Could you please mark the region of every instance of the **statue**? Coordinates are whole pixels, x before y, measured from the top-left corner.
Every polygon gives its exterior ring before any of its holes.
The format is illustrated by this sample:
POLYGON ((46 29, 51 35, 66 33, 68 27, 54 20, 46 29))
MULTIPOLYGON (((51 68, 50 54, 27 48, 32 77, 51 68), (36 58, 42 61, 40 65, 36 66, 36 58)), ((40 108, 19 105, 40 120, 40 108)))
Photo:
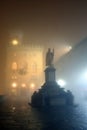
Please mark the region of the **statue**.
POLYGON ((52 66, 53 64, 54 54, 54 50, 53 48, 53 53, 49 47, 48 50, 48 51, 46 55, 46 66, 52 66))

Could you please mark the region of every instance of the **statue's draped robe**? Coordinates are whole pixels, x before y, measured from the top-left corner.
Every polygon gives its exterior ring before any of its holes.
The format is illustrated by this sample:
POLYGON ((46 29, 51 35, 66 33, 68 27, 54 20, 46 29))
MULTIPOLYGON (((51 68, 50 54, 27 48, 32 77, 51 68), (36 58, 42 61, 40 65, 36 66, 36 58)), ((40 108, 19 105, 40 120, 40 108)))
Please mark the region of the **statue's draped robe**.
POLYGON ((49 50, 51 49, 48 49, 48 51, 46 55, 46 66, 51 66, 53 62, 54 53, 49 50))

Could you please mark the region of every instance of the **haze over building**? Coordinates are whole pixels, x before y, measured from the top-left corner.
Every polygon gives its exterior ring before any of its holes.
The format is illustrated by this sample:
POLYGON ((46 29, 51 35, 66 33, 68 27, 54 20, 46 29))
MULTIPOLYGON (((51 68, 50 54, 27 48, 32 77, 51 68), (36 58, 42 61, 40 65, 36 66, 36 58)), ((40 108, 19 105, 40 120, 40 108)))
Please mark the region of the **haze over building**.
POLYGON ((54 48, 55 52, 55 63, 57 62, 60 57, 69 51, 82 39, 87 35, 87 25, 86 27, 87 19, 87 3, 85 0, 81 1, 77 0, 78 1, 70 0, 61 0, 63 1, 57 0, 50 0, 52 1, 46 0, 24 0, 20 1, 16 0, 7 0, 9 1, 3 0, 0 4, 0 37, 1 35, 0 42, 0 62, 1 60, 0 69, 1 74, 0 81, 0 92, 3 93, 3 90, 6 86, 6 68, 6 57, 7 53, 6 51, 9 43, 11 39, 10 39, 9 35, 11 34, 13 35, 14 30, 20 32, 21 39, 23 34, 25 38, 20 41, 23 41, 23 44, 27 44, 31 45, 31 43, 34 45, 40 44, 47 48, 54 48))
POLYGON ((43 83, 44 77, 43 78, 44 62, 44 46, 40 44, 35 44, 35 45, 32 43, 28 44, 24 44, 23 41, 20 41, 20 37, 18 38, 13 37, 15 38, 9 42, 8 46, 7 47, 6 67, 6 93, 9 95, 14 95, 18 97, 28 97, 31 93, 37 89, 39 89, 39 86, 43 83))

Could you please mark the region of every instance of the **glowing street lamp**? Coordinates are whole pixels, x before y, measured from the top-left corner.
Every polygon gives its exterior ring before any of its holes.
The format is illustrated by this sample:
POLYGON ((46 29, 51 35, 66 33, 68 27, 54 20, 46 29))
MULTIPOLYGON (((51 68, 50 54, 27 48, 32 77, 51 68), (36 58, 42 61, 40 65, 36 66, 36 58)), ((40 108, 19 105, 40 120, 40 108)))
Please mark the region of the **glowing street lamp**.
POLYGON ((64 80, 60 79, 57 81, 60 86, 63 87, 67 84, 66 83, 64 80))
POLYGON ((13 82, 15 83, 12 83, 12 88, 16 88, 17 87, 17 83, 13 82))
POLYGON ((17 45, 18 44, 18 40, 14 39, 13 41, 12 39, 12 43, 13 45, 17 45))
POLYGON ((35 88, 35 84, 33 83, 31 83, 30 86, 31 89, 34 89, 35 88))
POLYGON ((87 86, 87 70, 84 70, 82 74, 81 72, 80 81, 79 82, 83 83, 81 84, 86 84, 87 86))
POLYGON ((72 46, 66 46, 65 48, 65 52, 68 53, 70 50, 71 52, 72 46))
POLYGON ((72 48, 70 45, 68 48, 69 52, 72 48))

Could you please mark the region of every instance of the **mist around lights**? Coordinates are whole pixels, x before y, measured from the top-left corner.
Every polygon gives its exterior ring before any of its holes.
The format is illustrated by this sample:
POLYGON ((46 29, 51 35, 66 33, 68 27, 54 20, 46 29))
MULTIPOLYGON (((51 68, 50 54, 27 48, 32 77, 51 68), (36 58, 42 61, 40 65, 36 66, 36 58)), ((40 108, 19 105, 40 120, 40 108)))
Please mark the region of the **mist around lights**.
POLYGON ((87 70, 86 70, 82 72, 79 77, 78 82, 80 82, 81 85, 86 86, 87 86, 87 70))
POLYGON ((14 83, 12 83, 12 87, 15 88, 17 87, 17 85, 14 81, 14 83))
POLYGON ((65 87, 66 83, 63 79, 59 79, 57 82, 61 87, 65 87))
POLYGON ((31 83, 30 88, 33 89, 35 88, 35 84, 33 83, 31 83))
POLYGON ((87 80, 87 71, 85 71, 83 75, 84 79, 87 80))
POLYGON ((18 42, 15 38, 12 42, 13 45, 17 45, 18 43, 18 42))

